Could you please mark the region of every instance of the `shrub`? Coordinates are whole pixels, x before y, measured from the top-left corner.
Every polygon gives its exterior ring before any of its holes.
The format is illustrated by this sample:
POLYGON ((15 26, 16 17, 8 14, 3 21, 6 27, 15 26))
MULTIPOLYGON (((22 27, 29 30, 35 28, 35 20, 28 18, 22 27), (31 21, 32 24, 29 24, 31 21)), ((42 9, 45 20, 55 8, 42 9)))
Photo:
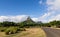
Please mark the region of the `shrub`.
POLYGON ((11 34, 10 30, 6 30, 5 34, 7 35, 11 34))
POLYGON ((17 28, 13 27, 9 27, 5 32, 7 34, 13 34, 17 32, 17 28))
POLYGON ((11 35, 11 30, 12 32, 11 28, 7 28, 5 32, 5 34, 9 35, 10 33, 11 35))
POLYGON ((5 32, 6 35, 13 34, 17 33, 21 31, 26 31, 25 28, 14 27, 10 27, 6 29, 5 32))
POLYGON ((50 27, 52 26, 47 26, 50 27))
POLYGON ((3 32, 8 28, 6 27, 0 27, 0 31, 3 32))
POLYGON ((26 31, 26 29, 24 28, 20 28, 20 31, 26 31))

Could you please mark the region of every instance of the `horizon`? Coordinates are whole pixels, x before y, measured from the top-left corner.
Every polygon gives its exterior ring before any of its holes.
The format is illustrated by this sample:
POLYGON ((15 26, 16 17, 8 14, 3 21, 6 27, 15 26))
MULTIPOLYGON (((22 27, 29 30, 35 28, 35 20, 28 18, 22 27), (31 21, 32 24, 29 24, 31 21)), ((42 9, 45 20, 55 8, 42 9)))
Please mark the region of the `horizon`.
POLYGON ((26 17, 30 16, 32 20, 36 21, 37 23, 37 21, 48 22, 55 20, 60 20, 60 0, 0 0, 0 22, 8 20, 9 21, 19 22, 22 21, 26 19, 26 17))

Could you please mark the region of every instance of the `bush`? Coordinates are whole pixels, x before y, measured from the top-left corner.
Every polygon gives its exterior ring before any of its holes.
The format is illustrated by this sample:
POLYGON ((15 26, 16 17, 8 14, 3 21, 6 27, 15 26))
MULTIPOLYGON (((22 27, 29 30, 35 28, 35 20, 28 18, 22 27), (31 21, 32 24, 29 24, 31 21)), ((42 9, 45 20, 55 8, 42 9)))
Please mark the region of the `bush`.
POLYGON ((3 32, 8 28, 6 27, 0 27, 0 31, 3 32))
POLYGON ((17 32, 17 28, 13 27, 9 27, 5 32, 7 34, 15 34, 17 32))
POLYGON ((26 29, 24 28, 20 28, 20 31, 26 31, 26 29))
POLYGON ((11 34, 10 30, 8 30, 4 33, 7 35, 11 34))
POLYGON ((4 32, 5 30, 6 29, 1 29, 1 32, 4 32))
POLYGON ((9 35, 10 33, 11 35, 11 32, 9 28, 5 31, 5 34, 9 35))
POLYGON ((14 34, 19 32, 20 31, 27 31, 23 28, 13 27, 8 27, 10 28, 6 29, 5 34, 9 35, 10 34, 14 34))
POLYGON ((47 26, 50 27, 52 26, 47 26))

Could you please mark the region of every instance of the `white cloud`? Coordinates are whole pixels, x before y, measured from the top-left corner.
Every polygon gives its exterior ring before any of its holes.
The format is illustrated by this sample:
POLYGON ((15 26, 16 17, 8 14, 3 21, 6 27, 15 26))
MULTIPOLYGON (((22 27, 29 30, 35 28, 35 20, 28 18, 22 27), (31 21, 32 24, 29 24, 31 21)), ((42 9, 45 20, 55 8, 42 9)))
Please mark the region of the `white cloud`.
POLYGON ((37 22, 38 20, 38 18, 32 18, 33 21, 37 22))
MULTIPOLYGON (((55 20, 60 20, 60 0, 46 0, 46 3, 48 7, 47 9, 47 13, 45 13, 37 19, 40 21, 45 22, 49 22, 55 20)), ((41 3, 42 0, 40 1, 40 5, 41 3)))
POLYGON ((27 19, 28 16, 26 15, 18 15, 16 16, 0 16, 0 22, 7 21, 19 22, 21 22, 27 19))
POLYGON ((48 23, 49 21, 53 21, 53 20, 60 20, 60 14, 59 13, 60 13, 60 0, 47 0, 46 4, 47 3, 48 9, 47 10, 48 10, 48 14, 50 12, 51 14, 50 14, 50 17, 48 21, 48 23), (58 12, 59 11, 59 12, 58 12), (51 16, 52 15, 52 16, 51 16))
POLYGON ((51 16, 52 13, 48 12, 49 13, 46 13, 40 17, 39 18, 38 20, 43 22, 47 22, 48 21, 48 17, 51 16))
POLYGON ((60 0, 47 0, 46 4, 51 7, 47 7, 49 8, 47 9, 56 10, 60 9, 60 0))
POLYGON ((60 20, 60 14, 59 14, 55 16, 52 17, 54 18, 49 19, 49 21, 56 20, 60 20))

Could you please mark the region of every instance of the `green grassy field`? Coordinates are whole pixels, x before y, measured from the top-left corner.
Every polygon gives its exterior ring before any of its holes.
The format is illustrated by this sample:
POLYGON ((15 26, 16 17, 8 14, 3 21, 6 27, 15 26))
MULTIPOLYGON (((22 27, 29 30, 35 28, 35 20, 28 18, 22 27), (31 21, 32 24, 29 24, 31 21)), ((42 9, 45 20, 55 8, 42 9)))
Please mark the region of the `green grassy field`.
POLYGON ((44 32, 41 28, 26 28, 26 31, 23 31, 15 34, 9 35, 5 35, 4 32, 0 32, 0 37, 46 37, 45 33, 44 32))

